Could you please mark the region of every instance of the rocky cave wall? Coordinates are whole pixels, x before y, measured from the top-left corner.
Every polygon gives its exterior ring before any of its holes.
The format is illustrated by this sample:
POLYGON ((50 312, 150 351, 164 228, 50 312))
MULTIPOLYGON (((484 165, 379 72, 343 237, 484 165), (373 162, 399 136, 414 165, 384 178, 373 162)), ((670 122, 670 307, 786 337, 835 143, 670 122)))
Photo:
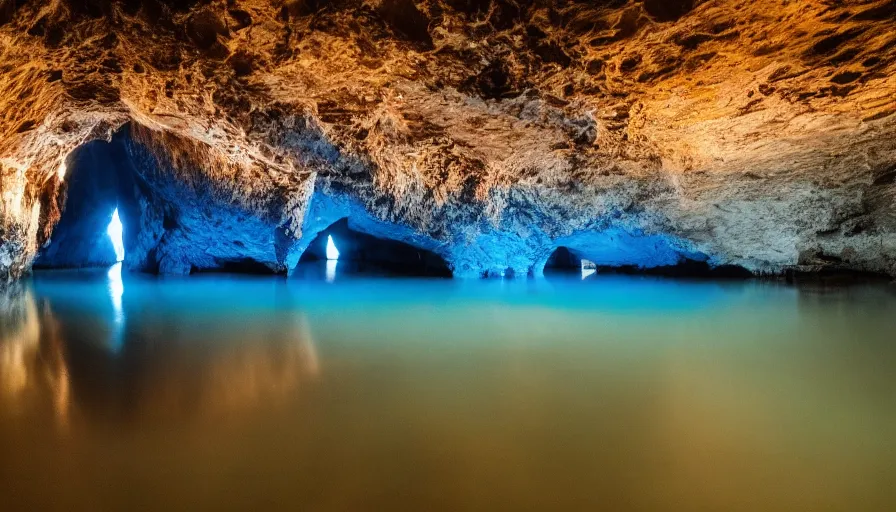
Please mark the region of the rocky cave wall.
POLYGON ((284 229, 275 209, 278 198, 270 194, 253 204, 246 204, 238 184, 209 180, 199 169, 187 164, 177 164, 170 158, 157 156, 158 149, 141 143, 139 138, 149 136, 144 128, 128 126, 112 138, 123 149, 125 172, 135 176, 135 189, 130 207, 122 214, 126 216, 125 259, 126 267, 134 270, 172 274, 187 274, 192 271, 213 270, 249 262, 263 265, 274 271, 285 271, 283 252, 284 229))
POLYGON ((275 271, 288 272, 317 234, 342 217, 364 234, 410 244, 445 258, 455 275, 537 274, 555 248, 562 245, 600 265, 664 266, 684 260, 744 267, 756 273, 831 267, 896 274, 896 4, 891 0, 767 0, 585 1, 449 0, 53 0, 0 0, 0 279, 12 279, 27 271, 59 220, 67 155, 96 138, 120 143, 138 182, 126 264, 132 268, 172 272, 219 267, 248 257, 275 271))

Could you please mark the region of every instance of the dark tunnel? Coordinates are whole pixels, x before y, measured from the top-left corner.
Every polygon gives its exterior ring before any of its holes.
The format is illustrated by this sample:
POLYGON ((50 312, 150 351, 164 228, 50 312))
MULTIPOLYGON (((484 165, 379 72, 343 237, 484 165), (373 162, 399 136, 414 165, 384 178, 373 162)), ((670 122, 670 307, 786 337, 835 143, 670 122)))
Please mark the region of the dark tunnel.
POLYGON ((115 144, 103 141, 92 141, 78 148, 70 154, 65 163, 64 188, 62 215, 48 242, 39 252, 34 264, 34 268, 76 268, 109 266, 124 258, 123 229, 122 223, 126 207, 120 208, 121 198, 133 189, 133 181, 127 173, 122 173, 114 159, 123 157, 116 150, 115 144))
POLYGON ((342 219, 318 234, 303 254, 299 262, 299 270, 306 270, 326 260, 338 261, 338 274, 364 274, 397 276, 440 277, 451 277, 452 274, 445 260, 435 253, 395 240, 383 239, 351 229, 347 219, 342 219))

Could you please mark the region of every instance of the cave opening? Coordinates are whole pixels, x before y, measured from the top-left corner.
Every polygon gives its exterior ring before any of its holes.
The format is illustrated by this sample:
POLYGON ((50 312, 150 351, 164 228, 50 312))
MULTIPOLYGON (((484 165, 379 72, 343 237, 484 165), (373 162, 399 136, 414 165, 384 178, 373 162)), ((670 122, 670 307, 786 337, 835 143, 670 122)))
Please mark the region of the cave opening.
POLYGON ((114 160, 116 156, 111 143, 104 141, 93 141, 79 147, 70 154, 60 168, 59 175, 64 181, 64 192, 60 197, 64 203, 61 207, 62 214, 47 243, 39 251, 33 267, 40 269, 106 267, 122 262, 125 257, 125 238, 127 229, 125 224, 126 206, 122 205, 123 192, 131 186, 131 181, 120 170, 114 160))
POLYGON ((313 275, 323 265, 327 280, 332 281, 337 275, 354 274, 418 277, 451 277, 452 274, 445 260, 434 252, 419 248, 401 241, 381 238, 350 228, 348 219, 344 218, 333 224, 316 236, 302 255, 297 268, 300 274, 306 276, 313 275))
POLYGON ((545 276, 560 275, 579 275, 584 279, 599 272, 603 274, 646 275, 680 278, 743 279, 754 277, 752 272, 740 266, 734 265, 723 265, 713 266, 708 261, 685 258, 680 259, 677 263, 669 265, 643 266, 628 264, 606 264, 596 263, 586 258, 588 254, 562 246, 554 250, 545 263, 544 272, 545 276))
POLYGON ((333 240, 332 235, 328 235, 325 255, 327 260, 338 260, 340 253, 338 249, 337 249, 333 240))
POLYGON ((119 214, 118 207, 116 206, 109 224, 108 225, 106 231, 109 238, 113 246, 116 258, 116 262, 120 262, 124 260, 123 227, 119 214))
POLYGON ((579 275, 584 279, 596 273, 596 264, 564 246, 560 246, 555 249, 546 262, 544 269, 546 275, 556 274, 579 275))
POLYGON ((57 171, 62 183, 57 202, 61 215, 46 243, 39 250, 33 266, 37 269, 83 268, 104 268, 120 262, 123 269, 153 273, 186 275, 191 273, 212 272, 251 274, 274 274, 275 270, 270 263, 273 244, 267 243, 264 223, 236 208, 214 208, 204 202, 209 194, 175 183, 176 171, 163 166, 142 146, 133 141, 133 126, 125 125, 109 141, 99 140, 86 143, 73 150, 57 171))

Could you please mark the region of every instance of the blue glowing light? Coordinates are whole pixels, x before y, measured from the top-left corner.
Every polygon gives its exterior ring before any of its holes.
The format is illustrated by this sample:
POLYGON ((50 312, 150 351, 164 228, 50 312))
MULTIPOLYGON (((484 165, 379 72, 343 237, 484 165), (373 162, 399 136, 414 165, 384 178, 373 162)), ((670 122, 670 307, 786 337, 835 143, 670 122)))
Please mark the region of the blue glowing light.
POLYGON ((333 241, 332 236, 328 236, 327 244, 326 249, 326 258, 329 260, 337 260, 339 257, 339 252, 335 245, 333 241))
POLYGON ((107 228, 107 233, 111 240, 116 254, 116 261, 119 262, 123 261, 124 257, 124 249, 122 237, 123 233, 123 227, 118 212, 117 207, 114 212, 110 223, 107 228))
POLYGON ((122 298, 124 291, 124 287, 121 272, 122 263, 119 262, 111 266, 107 274, 108 280, 108 290, 113 305, 114 317, 113 329, 110 341, 110 348, 115 352, 119 352, 123 344, 123 330, 125 317, 122 305, 122 298))
POLYGON ((326 280, 329 284, 334 281, 336 276, 336 270, 337 260, 333 259, 334 260, 327 260, 326 265, 326 280))

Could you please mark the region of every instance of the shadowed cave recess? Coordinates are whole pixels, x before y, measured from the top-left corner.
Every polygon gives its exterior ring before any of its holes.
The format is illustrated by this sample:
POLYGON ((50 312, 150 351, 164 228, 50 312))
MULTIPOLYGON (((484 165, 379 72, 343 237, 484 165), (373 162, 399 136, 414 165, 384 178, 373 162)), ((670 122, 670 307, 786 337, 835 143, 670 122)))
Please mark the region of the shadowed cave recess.
MULTIPOLYGON (((452 275, 444 259, 433 252, 396 240, 376 237, 363 232, 364 226, 349 226, 349 217, 343 217, 316 234, 317 225, 310 228, 312 235, 292 240, 291 253, 283 251, 286 230, 273 219, 227 198, 226 192, 196 176, 190 177, 156 159, 147 148, 132 139, 128 126, 107 141, 93 141, 76 149, 66 160, 65 190, 60 196, 62 216, 48 242, 39 252, 34 264, 36 269, 100 267, 110 265, 118 261, 108 229, 114 214, 119 215, 122 223, 125 268, 136 271, 166 274, 184 274, 216 271, 259 274, 292 273, 296 268, 292 263, 299 251, 306 270, 314 262, 327 260, 326 242, 334 236, 339 244, 340 274, 353 272, 445 277, 452 275)), ((351 210, 325 200, 320 218, 328 219, 351 210)), ((381 227, 373 231, 382 236, 403 231, 381 227)))
MULTIPOLYGON (((318 264, 337 257, 328 257, 327 241, 338 247, 339 273, 447 277, 541 277, 545 268, 579 268, 579 260, 586 259, 603 271, 648 271, 664 274, 711 275, 707 255, 687 250, 688 244, 663 235, 632 234, 622 229, 586 230, 553 240, 544 233, 532 231, 524 235, 491 227, 471 240, 468 226, 458 224, 455 231, 437 239, 401 222, 391 222, 376 217, 337 182, 319 181, 306 204, 300 233, 291 230, 286 219, 276 216, 275 205, 263 202, 249 206, 201 169, 175 164, 172 156, 140 139, 151 135, 145 128, 126 125, 107 141, 92 141, 74 150, 66 160, 64 191, 57 197, 62 216, 34 262, 34 268, 72 268, 106 266, 116 262, 116 254, 107 230, 114 213, 121 217, 125 269, 141 272, 182 275, 200 272, 236 272, 240 273, 322 275, 318 264)), ((538 230, 538 222, 527 227, 538 230)))

